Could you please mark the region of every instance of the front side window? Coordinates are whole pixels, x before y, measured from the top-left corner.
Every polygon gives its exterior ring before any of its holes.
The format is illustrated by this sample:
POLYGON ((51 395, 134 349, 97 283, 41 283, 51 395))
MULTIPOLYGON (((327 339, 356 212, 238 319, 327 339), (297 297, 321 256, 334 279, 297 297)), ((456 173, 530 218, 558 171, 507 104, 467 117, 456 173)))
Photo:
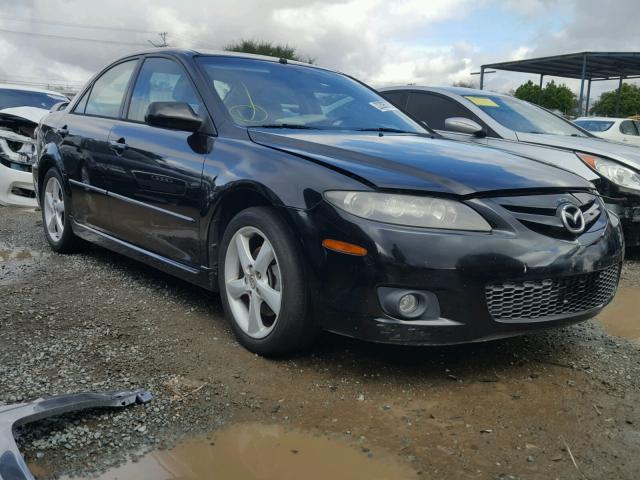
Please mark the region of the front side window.
POLYGON ((57 94, 24 90, 2 88, 0 91, 0 110, 13 107, 29 106, 48 110, 54 105, 60 102, 69 102, 68 98, 61 94, 57 94))
POLYGON ((196 114, 201 110, 200 100, 184 70, 172 60, 161 58, 148 58, 144 62, 135 84, 127 116, 131 120, 143 122, 149 105, 153 102, 180 102, 189 104, 196 114))
POLYGON ((317 68, 291 64, 282 64, 268 61, 209 56, 196 59, 208 77, 212 88, 235 123, 247 127, 257 126, 309 128, 347 130, 390 129, 415 133, 425 133, 424 129, 375 92, 346 76, 317 68))
POLYGON ((529 103, 512 97, 493 95, 472 95, 463 97, 476 106, 506 128, 521 133, 546 134, 585 137, 585 133, 574 126, 569 122, 551 113, 544 109, 529 103))
POLYGON ((627 135, 638 136, 638 132, 635 125, 633 121, 629 120, 626 120, 620 123, 620 132, 625 135, 627 135))
POLYGON ((85 114, 114 118, 118 118, 121 104, 127 89, 130 78, 136 66, 137 60, 126 61, 111 68, 95 81, 90 93, 85 109, 85 114))
POLYGON ((460 117, 471 119, 481 124, 480 120, 470 111, 456 101, 435 94, 416 92, 410 93, 406 111, 416 118, 427 123, 432 128, 438 130, 445 130, 445 121, 447 118, 460 117))
POLYGON ((591 120, 577 120, 573 122, 580 127, 591 132, 603 132, 608 131, 612 127, 614 123, 613 121, 591 120))

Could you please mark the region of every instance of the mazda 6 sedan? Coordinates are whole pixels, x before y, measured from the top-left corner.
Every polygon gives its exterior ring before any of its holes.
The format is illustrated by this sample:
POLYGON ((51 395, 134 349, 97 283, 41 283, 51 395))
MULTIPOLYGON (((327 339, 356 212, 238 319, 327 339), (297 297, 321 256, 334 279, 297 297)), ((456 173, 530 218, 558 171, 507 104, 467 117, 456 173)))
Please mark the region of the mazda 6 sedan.
POLYGON ((287 60, 235 54, 164 49, 126 56, 99 72, 65 110, 49 114, 38 129, 37 160, 33 173, 43 217, 44 233, 53 251, 72 252, 86 240, 142 261, 212 291, 218 291, 233 330, 242 345, 262 355, 277 355, 307 346, 321 329, 378 342, 426 345, 487 340, 570 324, 594 316, 614 297, 624 250, 618 218, 608 213, 592 184, 574 174, 492 149, 444 139, 422 127, 363 84, 343 74, 287 60))

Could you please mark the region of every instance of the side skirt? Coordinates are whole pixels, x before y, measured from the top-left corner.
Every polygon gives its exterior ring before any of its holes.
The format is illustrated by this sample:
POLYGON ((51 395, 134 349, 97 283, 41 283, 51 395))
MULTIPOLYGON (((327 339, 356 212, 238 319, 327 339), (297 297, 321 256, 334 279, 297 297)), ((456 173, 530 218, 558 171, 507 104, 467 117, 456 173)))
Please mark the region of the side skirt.
POLYGON ((154 253, 88 226, 78 223, 73 218, 72 223, 74 232, 78 237, 107 249, 123 255, 151 266, 169 274, 208 290, 214 290, 211 270, 203 266, 195 268, 154 253))

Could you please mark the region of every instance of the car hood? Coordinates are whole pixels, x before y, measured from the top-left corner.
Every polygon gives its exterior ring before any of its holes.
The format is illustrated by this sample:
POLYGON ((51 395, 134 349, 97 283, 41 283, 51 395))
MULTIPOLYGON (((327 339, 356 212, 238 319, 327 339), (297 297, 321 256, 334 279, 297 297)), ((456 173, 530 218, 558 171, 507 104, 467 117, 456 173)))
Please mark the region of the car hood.
POLYGON ((595 137, 577 137, 558 135, 537 134, 517 133, 518 139, 523 142, 550 146, 593 154, 613 159, 636 169, 640 169, 640 147, 628 145, 595 137))
POLYGON ((20 107, 13 107, 7 108, 0 110, 0 118, 5 118, 7 115, 13 117, 19 117, 30 121, 36 124, 38 124, 43 117, 49 113, 49 110, 39 108, 35 107, 25 106, 20 107))
POLYGON ((468 195, 490 191, 557 188, 592 188, 591 184, 576 175, 541 163, 489 148, 420 135, 408 134, 379 134, 375 132, 351 132, 280 130, 276 132, 264 129, 250 128, 249 135, 255 143, 290 153, 328 166, 381 189, 404 190, 416 190, 461 195, 468 195))

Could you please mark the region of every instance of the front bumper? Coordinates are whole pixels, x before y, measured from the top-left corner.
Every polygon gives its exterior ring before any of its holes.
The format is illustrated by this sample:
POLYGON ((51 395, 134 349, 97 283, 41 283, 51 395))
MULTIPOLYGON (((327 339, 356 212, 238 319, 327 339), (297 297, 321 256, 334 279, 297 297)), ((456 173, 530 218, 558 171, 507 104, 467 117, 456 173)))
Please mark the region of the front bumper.
POLYGON ((24 207, 37 207, 31 167, 27 165, 13 162, 0 158, 0 205, 8 205, 24 207))
POLYGON ((323 203, 311 210, 293 212, 294 221, 301 233, 308 261, 317 321, 324 329, 349 336, 378 342, 423 345, 449 344, 491 340, 574 323, 593 317, 610 301, 617 285, 624 249, 621 227, 617 219, 603 212, 602 220, 576 239, 563 240, 538 233, 509 218, 490 233, 440 231, 387 225, 358 218, 323 203), (583 277, 615 269, 611 294, 599 302, 585 302, 584 308, 535 318, 494 319, 487 302, 487 286, 536 283, 545 286, 550 281, 566 282, 572 278, 581 283, 583 277), (438 298, 439 318, 412 320, 395 318, 384 312, 379 300, 379 287, 388 287, 430 292, 438 298), (369 253, 363 257, 351 256, 323 249, 321 245, 323 238, 339 239, 365 247, 369 253))

